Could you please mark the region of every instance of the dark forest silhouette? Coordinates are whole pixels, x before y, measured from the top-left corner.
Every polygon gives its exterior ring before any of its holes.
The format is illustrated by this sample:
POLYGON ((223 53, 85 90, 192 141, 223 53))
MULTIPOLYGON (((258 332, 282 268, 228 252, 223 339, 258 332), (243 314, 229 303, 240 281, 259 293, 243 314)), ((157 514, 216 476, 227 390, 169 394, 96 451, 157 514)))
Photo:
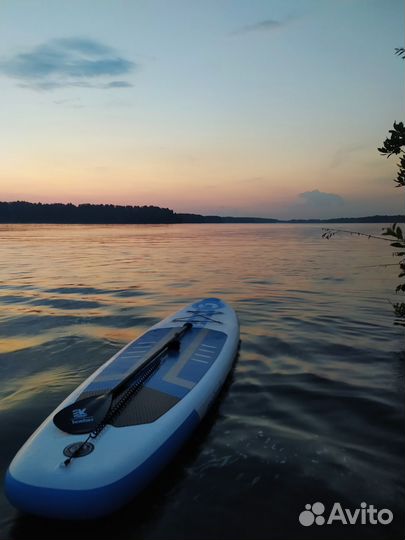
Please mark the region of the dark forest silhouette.
POLYGON ((307 219, 280 220, 269 218, 206 216, 188 213, 176 213, 171 209, 154 206, 123 206, 108 204, 82 204, 78 205, 57 203, 48 204, 44 203, 33 203, 22 201, 14 202, 0 202, 0 223, 49 223, 82 224, 153 224, 176 223, 357 223, 372 223, 405 222, 405 216, 380 215, 355 218, 307 219))

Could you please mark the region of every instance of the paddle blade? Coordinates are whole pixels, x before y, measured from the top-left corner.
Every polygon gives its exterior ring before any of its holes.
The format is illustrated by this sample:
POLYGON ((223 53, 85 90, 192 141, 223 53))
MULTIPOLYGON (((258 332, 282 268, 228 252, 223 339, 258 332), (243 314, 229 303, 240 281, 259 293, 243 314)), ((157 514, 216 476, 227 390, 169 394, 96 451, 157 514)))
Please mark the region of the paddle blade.
POLYGON ((111 406, 112 400, 112 395, 108 393, 97 396, 88 397, 71 404, 60 411, 53 417, 53 421, 56 426, 63 431, 72 434, 81 434, 93 432, 105 418, 111 406))

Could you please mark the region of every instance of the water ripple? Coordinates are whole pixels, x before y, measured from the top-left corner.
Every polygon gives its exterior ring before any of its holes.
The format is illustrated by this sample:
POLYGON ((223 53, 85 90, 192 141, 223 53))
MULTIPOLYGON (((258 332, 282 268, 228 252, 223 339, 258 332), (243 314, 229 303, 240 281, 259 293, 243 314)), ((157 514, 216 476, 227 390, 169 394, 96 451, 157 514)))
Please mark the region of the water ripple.
MULTIPOLYGON (((306 503, 319 500, 326 505, 337 501, 356 508, 363 500, 393 510, 397 521, 385 529, 351 529, 352 540, 399 538, 404 517, 404 384, 403 334, 393 323, 392 309, 387 299, 395 300, 396 269, 370 268, 373 264, 392 261, 389 247, 344 237, 332 242, 322 240, 319 226, 210 225, 136 226, 1 226, 0 295, 0 418, 3 472, 23 441, 73 388, 121 347, 163 317, 196 298, 217 295, 232 303, 240 317, 242 342, 238 360, 221 396, 182 453, 145 493, 118 514, 96 524, 76 526, 17 516, 4 499, 0 499, 2 537, 6 540, 32 537, 70 539, 78 535, 126 538, 193 540, 216 538, 239 540, 322 538, 320 530, 308 532, 298 525, 297 517, 306 503)), ((360 229, 372 233, 372 225, 359 225, 360 229)), ((331 540, 340 536, 330 529, 331 540)))

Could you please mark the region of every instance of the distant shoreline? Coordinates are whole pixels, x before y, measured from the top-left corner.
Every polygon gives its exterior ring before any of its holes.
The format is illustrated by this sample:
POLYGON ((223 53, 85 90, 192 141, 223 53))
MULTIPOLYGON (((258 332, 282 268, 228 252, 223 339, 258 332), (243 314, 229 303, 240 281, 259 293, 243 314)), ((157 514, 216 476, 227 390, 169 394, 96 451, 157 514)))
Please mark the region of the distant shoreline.
POLYGON ((105 204, 85 204, 75 205, 71 203, 66 204, 58 203, 33 203, 22 201, 14 202, 0 202, 0 223, 76 224, 151 224, 206 223, 253 223, 294 224, 317 223, 321 224, 348 223, 405 223, 405 215, 379 215, 348 218, 341 217, 325 219, 297 219, 283 220, 271 218, 219 216, 211 215, 206 216, 198 214, 186 213, 177 213, 170 209, 153 206, 125 206, 105 204))

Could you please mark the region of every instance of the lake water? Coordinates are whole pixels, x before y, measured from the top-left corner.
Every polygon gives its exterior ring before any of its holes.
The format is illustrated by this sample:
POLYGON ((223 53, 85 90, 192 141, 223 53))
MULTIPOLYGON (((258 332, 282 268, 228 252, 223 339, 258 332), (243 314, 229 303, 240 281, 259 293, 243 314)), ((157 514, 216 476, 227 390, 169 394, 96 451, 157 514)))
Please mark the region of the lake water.
MULTIPOLYGON (((68 393, 116 351, 160 319, 199 297, 219 296, 236 309, 241 323, 241 348, 233 371, 216 405, 175 460, 144 493, 117 514, 90 524, 62 523, 19 515, 0 494, 0 539, 68 539, 95 538, 160 540, 247 539, 403 539, 405 514, 404 357, 403 328, 394 325, 392 305, 398 272, 389 243, 346 235, 324 240, 320 225, 206 224, 202 225, 140 225, 106 226, 55 225, 0 225, 0 419, 1 441, 0 463, 2 475, 21 444, 68 393), (303 527, 297 519, 306 504, 318 501, 330 509, 334 501, 354 511, 362 502, 393 511, 394 519, 390 525, 331 525, 303 527)), ((379 235, 382 225, 361 225, 343 227, 379 235)))

